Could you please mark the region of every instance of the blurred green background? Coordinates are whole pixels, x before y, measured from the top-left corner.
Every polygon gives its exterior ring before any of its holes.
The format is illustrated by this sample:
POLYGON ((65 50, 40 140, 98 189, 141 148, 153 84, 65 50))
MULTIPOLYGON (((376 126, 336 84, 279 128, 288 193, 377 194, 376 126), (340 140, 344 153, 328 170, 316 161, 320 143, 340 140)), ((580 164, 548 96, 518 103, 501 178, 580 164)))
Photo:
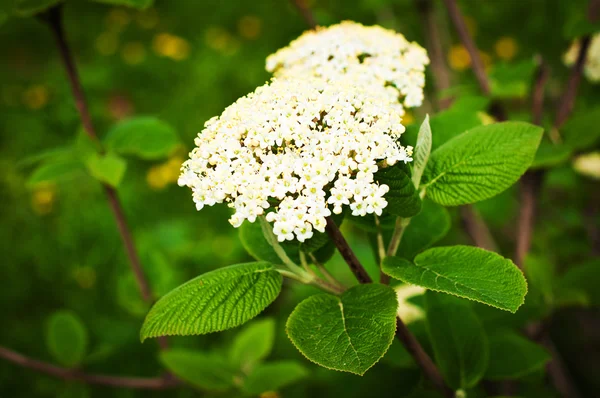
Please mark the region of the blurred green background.
MULTIPOLYGON (((64 26, 75 55, 95 126, 101 139, 114 123, 138 115, 155 116, 175 127, 180 143, 172 152, 157 160, 127 159, 127 169, 118 189, 145 270, 157 298, 192 277, 219 267, 249 260, 237 237, 237 232, 226 221, 229 209, 219 206, 196 212, 189 191, 176 185, 179 168, 204 122, 270 78, 264 67, 266 56, 289 43, 307 28, 293 4, 285 0, 159 1, 144 11, 89 2, 66 1, 64 26)), ((83 363, 87 372, 152 377, 162 373, 156 341, 139 344, 139 327, 149 307, 140 299, 113 219, 99 183, 81 170, 52 183, 28 183, 32 171, 53 156, 75 146, 82 129, 49 28, 33 18, 10 18, 0 26, 0 188, 1 208, 0 243, 2 258, 0 269, 0 344, 41 360, 55 362, 46 344, 49 318, 57 311, 70 310, 81 319, 89 335, 88 354, 83 363)), ((571 23, 574 3, 557 0, 509 0, 490 2, 467 0, 460 2, 489 72, 496 71, 498 97, 504 99, 513 119, 529 120, 529 88, 536 54, 543 56, 553 73, 547 86, 550 110, 569 71, 560 58, 569 45, 560 30, 571 23), (517 67, 502 75, 505 65, 520 65, 526 72, 514 72, 517 67)), ((533 249, 561 267, 588 259, 591 248, 585 225, 598 225, 598 182, 578 175, 568 162, 550 172, 533 249)), ((312 366, 293 348, 284 333, 285 319, 299 300, 316 290, 288 282, 283 294, 261 317, 272 316, 278 325, 272 358, 302 360, 312 376, 279 392, 282 397, 319 396, 406 396, 420 381, 419 372, 392 359, 381 362, 363 378, 312 366)), ((308 2, 320 24, 326 25, 347 19, 393 28, 425 46, 425 26, 418 7, 420 0, 331 0, 308 2)), ((212 395, 184 388, 158 393, 65 383, 0 360, 0 397, 198 396, 212 395)), ((555 316, 554 334, 571 370, 585 391, 596 391, 600 386, 592 374, 600 352, 599 323, 596 310, 576 310, 555 316)), ((468 56, 454 35, 441 2, 433 1, 445 58, 451 72, 452 94, 477 93, 468 56)), ((504 252, 511 256, 518 196, 515 188, 477 207, 494 230, 504 252)), ((212 335, 171 339, 172 346, 222 351, 238 330, 212 335)), ((366 239, 350 225, 344 225, 361 258, 373 273, 376 266, 366 239)), ((436 112, 433 79, 428 74, 426 105, 406 115, 406 123, 420 122, 426 113, 436 112)), ((584 81, 577 109, 582 111, 599 103, 598 88, 584 81)), ((468 242, 454 211, 453 227, 444 242, 468 242)), ((336 256, 331 269, 344 281, 352 284, 352 276, 336 256)))

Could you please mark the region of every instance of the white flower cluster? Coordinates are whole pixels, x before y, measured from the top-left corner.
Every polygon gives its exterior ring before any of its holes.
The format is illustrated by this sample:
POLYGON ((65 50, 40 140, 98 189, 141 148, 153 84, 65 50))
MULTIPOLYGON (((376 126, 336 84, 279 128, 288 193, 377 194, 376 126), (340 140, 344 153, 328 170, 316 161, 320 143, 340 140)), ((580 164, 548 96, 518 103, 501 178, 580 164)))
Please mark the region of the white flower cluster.
POLYGON ((368 84, 386 86, 390 87, 389 93, 396 100, 400 99, 404 107, 414 107, 422 105, 425 80, 424 70, 429 61, 426 51, 419 44, 408 42, 402 34, 376 26, 367 27, 355 22, 346 21, 339 24, 306 32, 297 39, 291 42, 289 46, 281 49, 267 58, 266 69, 278 77, 286 76, 295 77, 302 75, 310 75, 327 80, 337 79, 340 74, 350 74, 368 84))
MULTIPOLYGON (((600 33, 593 36, 588 50, 584 68, 584 74, 589 81, 595 83, 600 82, 600 33)), ((568 66, 575 64, 578 56, 581 45, 580 40, 575 40, 571 45, 567 52, 564 54, 563 61, 568 66)))
POLYGON ((256 217, 266 214, 267 221, 274 223, 273 230, 279 241, 296 239, 302 242, 312 236, 314 230, 323 232, 326 224, 325 217, 342 211, 342 206, 348 206, 354 215, 379 214, 387 204, 384 195, 389 188, 374 181, 374 173, 382 166, 411 161, 412 148, 399 146, 398 140, 404 129, 401 120, 402 107, 397 101, 391 102, 386 90, 360 83, 348 75, 342 75, 336 79, 325 80, 312 77, 276 79, 226 108, 222 115, 209 120, 195 141, 196 147, 183 165, 179 183, 192 188, 194 201, 198 209, 224 202, 235 210, 229 222, 237 228, 244 220, 255 221, 256 217))

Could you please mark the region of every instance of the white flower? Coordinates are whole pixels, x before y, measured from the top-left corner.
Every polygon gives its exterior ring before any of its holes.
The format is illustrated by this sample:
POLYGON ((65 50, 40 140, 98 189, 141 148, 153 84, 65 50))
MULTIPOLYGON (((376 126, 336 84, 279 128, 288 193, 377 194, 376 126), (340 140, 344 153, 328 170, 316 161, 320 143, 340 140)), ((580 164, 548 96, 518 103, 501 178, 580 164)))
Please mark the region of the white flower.
MULTIPOLYGON (((595 83, 600 82, 600 33, 594 35, 591 39, 586 58, 584 68, 584 74, 589 81, 595 83)), ((571 45, 567 52, 563 56, 564 63, 568 66, 575 64, 578 56, 581 45, 579 40, 575 40, 571 45)))
POLYGON ((349 207, 354 215, 379 214, 387 204, 383 196, 390 188, 374 181, 374 173, 380 168, 398 161, 410 161, 411 150, 399 145, 398 140, 404 131, 401 121, 402 105, 387 96, 385 89, 362 84, 346 75, 342 75, 336 80, 327 81, 313 77, 276 79, 228 107, 220 117, 210 119, 195 141, 197 146, 183 165, 179 184, 191 187, 197 208, 225 202, 235 211, 229 222, 238 228, 244 220, 255 221, 257 217, 265 215, 279 241, 296 239, 302 242, 312 237, 315 231, 324 232, 327 218, 333 212, 339 214, 344 206, 349 207))
POLYGON ((400 96, 405 107, 416 107, 422 105, 425 80, 424 70, 429 61, 426 51, 419 44, 408 42, 402 34, 377 26, 367 27, 351 21, 345 21, 339 24, 306 32, 297 39, 291 42, 289 46, 281 49, 267 58, 266 69, 277 77, 287 76, 292 77, 308 75, 322 78, 326 80, 337 79, 340 74, 350 74, 354 80, 369 84, 382 86, 389 96, 395 100, 400 96))

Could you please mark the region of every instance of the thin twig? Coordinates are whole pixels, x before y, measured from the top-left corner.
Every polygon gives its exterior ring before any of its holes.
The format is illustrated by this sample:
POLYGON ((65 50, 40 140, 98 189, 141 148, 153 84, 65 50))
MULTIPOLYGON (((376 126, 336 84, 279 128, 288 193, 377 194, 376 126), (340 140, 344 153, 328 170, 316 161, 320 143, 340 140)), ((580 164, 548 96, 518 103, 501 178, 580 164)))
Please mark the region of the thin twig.
POLYGON ((312 29, 315 29, 317 26, 316 20, 314 16, 307 3, 307 0, 291 0, 294 6, 296 7, 308 26, 312 29))
POLYGON ((481 90, 486 96, 491 93, 490 86, 485 70, 484 65, 473 39, 469 33, 464 19, 457 5, 455 0, 443 0, 448 11, 450 17, 463 44, 470 56, 472 67, 481 90))
POLYGON ((492 251, 497 251, 498 249, 497 245, 488 227, 485 223, 480 215, 472 205, 465 205, 460 207, 460 213, 463 226, 468 235, 476 246, 492 251))
POLYGON ((446 397, 454 397, 454 393, 445 383, 439 371, 427 353, 426 353, 421 345, 400 318, 401 317, 397 317, 397 323, 396 336, 415 360, 427 377, 428 379, 432 381, 437 389, 446 397))
POLYGON ((585 36, 581 41, 580 49, 577 58, 576 63, 573 65, 567 86, 561 98, 561 100, 557 109, 554 125, 556 129, 560 128, 568 118, 573 108, 579 85, 581 80, 586 59, 591 40, 590 36, 585 36))
MULTIPOLYGON (((425 28, 425 35, 426 45, 431 63, 431 69, 435 82, 435 87, 437 92, 446 91, 450 86, 450 74, 446 64, 445 58, 442 46, 441 37, 439 30, 439 24, 436 20, 432 0, 415 0, 425 28)), ((437 98, 439 108, 444 109, 450 105, 450 97, 442 100, 437 98)))
POLYGON ((537 125, 541 125, 543 113, 545 93, 545 85, 549 77, 549 69, 544 60, 540 58, 533 89, 532 98, 532 122, 537 125))
POLYGON ((170 375, 154 378, 124 377, 95 374, 90 374, 77 370, 60 367, 28 357, 4 347, 0 346, 0 357, 17 365, 58 378, 69 381, 74 380, 88 383, 113 387, 138 389, 157 390, 161 390, 168 389, 180 386, 181 382, 170 375))
MULTIPOLYGON (((54 35, 61 59, 64 65, 78 112, 85 132, 93 141, 99 144, 99 140, 93 125, 77 70, 74 58, 67 42, 62 22, 62 10, 60 5, 50 9, 45 17, 54 35)), ((153 298, 149 284, 146 278, 129 229, 126 220, 121 203, 114 188, 106 184, 102 184, 112 212, 118 227, 129 261, 132 270, 142 297, 145 301, 151 303, 153 298)))
POLYGON ((537 213, 537 199, 542 183, 544 172, 540 170, 529 171, 524 174, 520 181, 520 201, 519 216, 517 226, 517 237, 515 253, 515 263, 519 268, 524 269, 524 260, 531 247, 531 241, 535 216, 537 213))
POLYGON ((326 217, 326 231, 334 243, 339 252, 347 263, 357 279, 361 283, 372 283, 372 280, 348 244, 335 222, 330 217, 326 217))

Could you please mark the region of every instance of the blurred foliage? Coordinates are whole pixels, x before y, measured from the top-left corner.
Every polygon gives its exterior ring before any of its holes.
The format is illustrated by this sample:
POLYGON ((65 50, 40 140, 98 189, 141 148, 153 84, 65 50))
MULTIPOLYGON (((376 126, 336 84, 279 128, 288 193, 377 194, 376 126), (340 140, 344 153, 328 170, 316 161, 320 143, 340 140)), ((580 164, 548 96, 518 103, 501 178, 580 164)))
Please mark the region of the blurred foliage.
MULTIPOLYGON (((157 298, 196 275, 227 265, 249 260, 235 230, 225 221, 229 212, 223 205, 196 212, 188 191, 175 186, 179 167, 204 122, 269 78, 264 69, 264 58, 299 35, 307 26, 288 1, 160 1, 142 10, 84 1, 66 1, 65 28, 75 54, 90 109, 100 138, 114 144, 112 152, 74 169, 90 144, 82 134, 79 118, 49 29, 34 18, 6 17, 18 2, 21 16, 29 13, 27 1, 7 1, 0 6, 0 144, 1 251, 3 255, 0 279, 5 281, 0 292, 1 320, 0 343, 33 357, 70 366, 83 362, 87 371, 107 374, 154 377, 163 370, 155 341, 139 344, 139 329, 148 307, 139 296, 114 221, 99 184, 90 174, 117 187, 143 264, 157 298), (115 136, 133 117, 157 118, 177 135, 165 134, 167 152, 156 154, 154 146, 135 157, 115 136), (53 336, 60 327, 75 340, 69 345, 53 336)), ((599 367, 600 329, 597 306, 598 264, 589 262, 592 245, 587 231, 600 225, 600 191, 597 181, 576 172, 568 160, 583 138, 565 135, 565 143, 575 142, 566 153, 550 149, 553 168, 547 173, 530 262, 553 270, 552 280, 533 278, 525 305, 513 316, 469 303, 485 329, 524 325, 526 320, 542 316, 550 306, 559 311, 550 323, 559 351, 587 397, 600 388, 594 369, 599 367)), ((491 2, 459 1, 492 79, 494 95, 504 101, 512 120, 529 120, 529 89, 537 57, 541 56, 553 71, 547 86, 547 126, 569 70, 560 61, 570 38, 596 29, 580 23, 585 1, 542 0, 491 2)), ((276 320, 271 361, 293 361, 287 377, 310 371, 310 378, 289 387, 276 385, 281 397, 320 396, 420 396, 421 375, 400 347, 392 346, 394 359, 383 361, 363 377, 331 371, 310 364, 293 348, 284 332, 285 321, 295 304, 317 290, 286 281, 286 290, 265 313, 276 320)), ((477 91, 468 54, 454 34, 440 1, 433 1, 444 51, 452 73, 452 87, 441 95, 461 97, 450 110, 432 116, 435 146, 436 123, 450 129, 443 136, 452 137, 455 123, 465 124, 461 131, 485 123, 485 103, 473 98, 477 91)), ((307 0, 322 25, 349 19, 396 29, 412 40, 425 44, 424 24, 414 0, 307 0)), ((0 395, 31 397, 155 397, 188 397, 206 395, 187 388, 163 392, 110 389, 58 380, 0 361, 0 395)), ((512 256, 519 193, 515 187, 475 206, 493 229, 503 255, 512 256)), ((242 338, 237 329, 220 334, 171 339, 171 346, 212 355, 242 338)), ((347 222, 343 228, 369 272, 375 277, 378 271, 366 234, 347 222)), ((583 81, 574 114, 583 124, 600 104, 599 87, 583 81)), ((450 209, 451 229, 439 244, 467 243, 456 209, 450 209)), ((552 396, 533 374, 522 380, 522 396, 552 396)), ((329 270, 345 284, 355 282, 336 252, 329 270)), ((409 327, 435 356, 445 354, 427 343, 427 329, 421 319, 409 327)), ((425 113, 435 113, 433 99, 404 118, 415 121, 414 136, 425 113)), ((264 363, 247 390, 253 394, 274 370, 264 363)), ((512 345, 527 351, 528 345, 516 338, 489 342, 497 349, 512 345)), ((428 75, 429 98, 435 98, 433 78, 428 75)), ((469 391, 469 397, 483 396, 482 391, 469 391)), ((598 149, 598 139, 586 145, 598 149)), ((151 2, 130 0, 144 7, 151 2)))

